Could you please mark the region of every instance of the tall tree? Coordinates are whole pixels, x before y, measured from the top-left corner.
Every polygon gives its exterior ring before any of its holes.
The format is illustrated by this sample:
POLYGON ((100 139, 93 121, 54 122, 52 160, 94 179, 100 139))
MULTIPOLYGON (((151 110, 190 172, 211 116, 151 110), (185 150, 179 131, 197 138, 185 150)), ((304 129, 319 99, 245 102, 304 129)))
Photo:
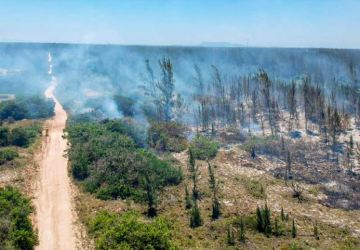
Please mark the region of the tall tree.
POLYGON ((161 99, 163 104, 164 110, 164 119, 165 121, 169 121, 173 118, 174 96, 174 91, 175 87, 174 85, 173 66, 169 58, 163 58, 163 59, 159 61, 159 63, 161 71, 161 79, 157 84, 157 86, 161 93, 161 99))

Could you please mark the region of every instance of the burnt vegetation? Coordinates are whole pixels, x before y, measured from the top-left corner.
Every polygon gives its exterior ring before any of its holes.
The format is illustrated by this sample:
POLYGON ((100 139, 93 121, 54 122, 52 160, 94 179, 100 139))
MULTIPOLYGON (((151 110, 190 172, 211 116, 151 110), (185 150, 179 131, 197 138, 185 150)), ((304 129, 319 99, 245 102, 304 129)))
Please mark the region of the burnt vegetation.
MULTIPOLYGON (((321 248, 324 239, 339 235, 349 237, 350 233, 340 232, 327 225, 328 218, 314 219, 307 205, 315 203, 325 209, 336 208, 351 213, 360 208, 359 170, 360 158, 359 128, 360 124, 359 55, 357 51, 332 50, 189 48, 97 47, 66 46, 58 47, 52 47, 54 58, 74 54, 74 60, 83 62, 76 67, 63 60, 53 62, 60 77, 56 93, 70 115, 65 133, 69 143, 70 172, 83 191, 100 203, 93 213, 86 214, 85 221, 98 249, 120 248, 151 249, 195 248, 224 249, 227 244, 231 248, 256 248, 260 246, 297 249, 294 242, 304 248, 321 248), (280 208, 287 203, 303 208, 305 212, 301 214, 299 209, 280 208), (225 157, 230 151, 236 154, 231 161, 225 157), (266 178, 259 177, 258 173, 271 176, 266 178), (121 209, 132 211, 120 214, 121 209), (235 176, 239 168, 242 176, 235 176), (279 245, 273 244, 275 238, 279 245)), ((8 148, 0 150, 0 162, 10 161, 19 156, 12 151, 13 146, 27 147, 39 133, 39 129, 10 126, 14 120, 47 118, 52 115, 53 103, 42 98, 30 98, 26 100, 20 99, 0 102, 0 117, 4 123, 0 131, 0 145, 8 148)), ((358 247, 360 243, 352 238, 342 246, 358 247)), ((357 226, 350 223, 347 230, 354 232, 357 226)))

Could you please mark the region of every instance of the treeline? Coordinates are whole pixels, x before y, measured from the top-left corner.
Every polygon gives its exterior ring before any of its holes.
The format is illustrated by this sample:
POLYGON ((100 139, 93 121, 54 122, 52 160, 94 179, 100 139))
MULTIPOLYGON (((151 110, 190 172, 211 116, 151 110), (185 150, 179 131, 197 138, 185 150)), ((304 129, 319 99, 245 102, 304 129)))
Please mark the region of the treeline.
POLYGON ((82 182, 86 190, 94 194, 101 199, 131 198, 137 201, 144 202, 146 201, 148 205, 148 212, 150 216, 156 215, 157 192, 165 186, 178 184, 182 179, 182 174, 181 170, 173 167, 167 162, 160 159, 150 151, 137 145, 134 141, 134 137, 130 127, 125 124, 123 120, 105 120, 101 122, 89 122, 73 123, 68 125, 66 131, 71 147, 68 152, 69 157, 71 164, 71 172, 76 179, 82 182))
POLYGON ((0 120, 15 121, 25 119, 39 119, 46 118, 50 117, 54 115, 54 110, 55 104, 53 100, 44 98, 37 96, 33 96, 29 97, 20 97, 13 100, 5 101, 0 103, 0 120))

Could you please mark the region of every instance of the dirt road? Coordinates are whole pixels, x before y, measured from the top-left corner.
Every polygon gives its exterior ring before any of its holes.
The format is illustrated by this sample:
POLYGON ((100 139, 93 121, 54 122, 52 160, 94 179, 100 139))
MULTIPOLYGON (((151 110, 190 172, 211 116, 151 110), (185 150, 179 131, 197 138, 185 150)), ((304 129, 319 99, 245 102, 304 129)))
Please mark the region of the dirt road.
POLYGON ((39 245, 37 249, 51 250, 55 249, 68 250, 75 249, 76 245, 75 228, 74 224, 75 218, 72 203, 71 181, 69 177, 67 168, 68 160, 63 155, 67 145, 66 140, 62 138, 63 132, 67 118, 67 115, 63 108, 54 95, 54 90, 56 86, 56 78, 50 74, 53 78, 50 87, 46 90, 45 95, 55 101, 55 116, 51 119, 47 121, 45 126, 48 128, 48 134, 43 142, 41 156, 39 157, 40 173, 38 186, 35 199, 36 215, 36 221, 39 234, 39 245))

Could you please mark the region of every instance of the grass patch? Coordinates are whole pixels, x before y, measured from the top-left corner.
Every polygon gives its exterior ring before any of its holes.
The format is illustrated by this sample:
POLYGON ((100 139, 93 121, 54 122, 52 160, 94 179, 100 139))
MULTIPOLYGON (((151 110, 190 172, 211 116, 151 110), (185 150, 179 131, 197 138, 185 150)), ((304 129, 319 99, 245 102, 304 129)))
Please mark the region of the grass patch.
POLYGON ((243 184, 249 194, 253 197, 257 199, 266 199, 266 184, 261 180, 245 178, 246 177, 239 177, 240 182, 243 184))

